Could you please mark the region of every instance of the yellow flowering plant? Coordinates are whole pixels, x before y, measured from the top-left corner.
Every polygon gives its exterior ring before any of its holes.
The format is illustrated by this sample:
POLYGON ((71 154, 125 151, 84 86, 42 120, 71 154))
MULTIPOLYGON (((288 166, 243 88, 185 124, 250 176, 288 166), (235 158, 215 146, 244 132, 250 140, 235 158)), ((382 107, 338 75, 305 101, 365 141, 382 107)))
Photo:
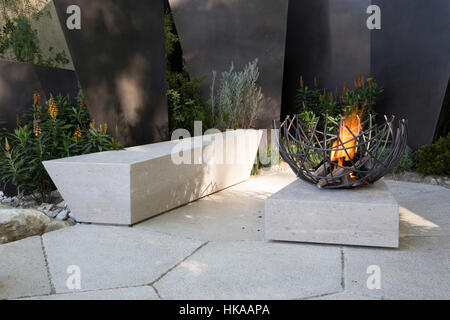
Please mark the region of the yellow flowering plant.
POLYGON ((48 201, 49 194, 55 188, 45 169, 42 164, 43 161, 108 150, 116 150, 121 148, 120 143, 107 132, 108 125, 103 124, 101 128, 95 128, 95 122, 88 113, 88 109, 84 107, 84 98, 81 93, 73 103, 69 96, 51 96, 48 101, 42 104, 40 94, 36 92, 33 96, 33 104, 30 111, 21 116, 16 128, 10 133, 5 129, 0 130, 3 137, 0 141, 0 174, 3 184, 10 183, 15 185, 19 194, 39 195, 38 201, 48 201))

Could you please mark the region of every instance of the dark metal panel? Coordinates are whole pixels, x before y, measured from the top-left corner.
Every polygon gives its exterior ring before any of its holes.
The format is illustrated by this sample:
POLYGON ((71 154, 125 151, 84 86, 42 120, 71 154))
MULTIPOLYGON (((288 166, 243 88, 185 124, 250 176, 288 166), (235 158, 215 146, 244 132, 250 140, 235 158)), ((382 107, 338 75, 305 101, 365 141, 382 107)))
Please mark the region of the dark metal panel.
POLYGON ((23 112, 32 106, 33 98, 33 92, 37 91, 43 93, 33 65, 22 63, 13 62, 5 60, 0 60, 0 120, 5 122, 4 126, 10 130, 16 127, 16 117, 21 116, 23 112))
POLYGON ((98 123, 107 123, 112 131, 117 124, 122 141, 126 145, 139 145, 168 139, 168 118, 165 76, 165 49, 163 16, 164 18, 164 0, 113 0, 56 0, 55 4, 64 32, 81 86, 86 97, 87 105, 92 116, 98 123), (68 30, 66 26, 66 10, 69 5, 78 5, 81 9, 81 30, 68 30))
POLYGON ((319 85, 332 89, 344 82, 351 83, 354 76, 360 74, 373 76, 385 89, 384 99, 377 105, 377 110, 380 115, 393 114, 400 118, 408 118, 410 131, 408 143, 411 147, 416 148, 421 145, 431 143, 442 107, 450 72, 450 0, 372 0, 290 0, 283 95, 283 114, 299 112, 295 102, 295 97, 300 75, 304 76, 305 82, 312 84, 315 75, 319 80, 319 85), (369 16, 366 12, 367 7, 372 4, 378 5, 381 9, 381 30, 367 30, 366 21, 369 16))
POLYGON ((51 68, 4 60, 0 60, 0 120, 5 121, 5 125, 8 129, 12 129, 16 127, 16 117, 21 115, 32 106, 34 92, 40 92, 43 101, 50 98, 50 93, 56 96, 60 93, 64 95, 68 94, 72 97, 76 96, 77 92, 77 79, 73 71, 56 68, 51 68))
POLYGON ((70 70, 55 68, 50 68, 39 66, 34 66, 35 73, 40 82, 41 88, 43 95, 47 101, 50 97, 51 93, 53 96, 64 95, 62 96, 69 95, 72 100, 78 95, 78 80, 76 76, 74 71, 70 70))
POLYGON ((414 148, 432 142, 443 103, 450 74, 450 0, 429 0, 425 1, 415 0, 373 0, 373 3, 380 6, 382 15, 382 29, 373 32, 372 39, 372 73, 385 88, 385 99, 378 109, 380 113, 394 114, 399 117, 405 117, 409 119, 409 145, 414 148))
MULTIPOLYGON (((260 79, 259 83, 266 98, 258 127, 267 128, 271 126, 271 120, 278 119, 280 115, 287 16, 288 0, 169 0, 175 19, 175 23, 179 34, 185 60, 190 74, 195 76, 210 75, 214 69, 219 73, 229 69, 231 62, 234 62, 236 68, 241 69, 247 63, 257 58, 259 59, 260 79)), ((204 85, 206 95, 208 99, 211 80, 209 76, 204 85)))
POLYGON ((306 84, 312 86, 314 82, 314 76, 318 78, 319 86, 334 90, 337 86, 340 90, 344 82, 350 85, 355 77, 361 74, 367 76, 370 72, 370 51, 371 37, 366 25, 367 16, 366 11, 372 0, 289 0, 289 8, 283 95, 283 114, 299 112, 295 102, 296 91, 299 85, 300 76, 302 76, 306 84))

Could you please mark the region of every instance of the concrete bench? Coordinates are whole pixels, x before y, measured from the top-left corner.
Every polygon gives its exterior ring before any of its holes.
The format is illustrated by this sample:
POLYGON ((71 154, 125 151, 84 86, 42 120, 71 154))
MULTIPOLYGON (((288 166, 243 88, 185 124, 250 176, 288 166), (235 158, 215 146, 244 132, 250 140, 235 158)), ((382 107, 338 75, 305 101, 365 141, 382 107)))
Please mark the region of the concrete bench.
POLYGON ((44 166, 64 199, 79 222, 125 225, 131 225, 246 180, 250 175, 262 134, 261 130, 235 130, 227 132, 128 148, 120 151, 109 151, 48 161, 43 162, 44 166))

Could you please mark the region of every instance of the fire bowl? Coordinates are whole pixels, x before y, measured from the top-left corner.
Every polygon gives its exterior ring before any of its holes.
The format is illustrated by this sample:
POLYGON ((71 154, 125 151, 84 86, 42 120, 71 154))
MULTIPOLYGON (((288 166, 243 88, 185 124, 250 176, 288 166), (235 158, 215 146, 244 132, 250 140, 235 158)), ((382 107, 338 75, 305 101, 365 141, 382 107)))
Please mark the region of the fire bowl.
POLYGON ((339 123, 326 115, 308 122, 302 121, 297 115, 287 117, 283 123, 277 121, 273 122, 274 129, 278 129, 277 142, 281 157, 286 161, 297 176, 302 179, 316 185, 320 188, 353 188, 372 184, 384 176, 392 168, 396 165, 405 150, 407 138, 407 120, 402 119, 398 122, 398 126, 394 125, 395 117, 385 117, 383 122, 376 123, 374 115, 368 115, 365 120, 360 120, 359 115, 354 115, 354 119, 343 119, 339 123))

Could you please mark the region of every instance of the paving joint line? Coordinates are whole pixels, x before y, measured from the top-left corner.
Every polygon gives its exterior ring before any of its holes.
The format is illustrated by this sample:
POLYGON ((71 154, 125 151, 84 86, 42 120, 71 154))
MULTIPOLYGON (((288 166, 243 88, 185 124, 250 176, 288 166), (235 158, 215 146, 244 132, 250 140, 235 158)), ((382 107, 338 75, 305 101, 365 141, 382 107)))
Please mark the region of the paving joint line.
POLYGON ((204 247, 210 242, 208 241, 207 241, 203 243, 198 247, 194 250, 194 251, 171 267, 165 272, 158 277, 156 279, 146 285, 153 286, 160 280, 170 272, 181 264, 192 256, 204 247))
POLYGON ((160 300, 164 300, 159 292, 155 286, 151 285, 151 286, 160 300))
POLYGON ((49 265, 47 253, 45 248, 44 241, 42 236, 40 236, 40 238, 41 246, 44 258, 45 266, 46 267, 47 275, 50 287, 50 295, 55 294, 56 292, 56 291, 52 278, 49 265))
POLYGON ((341 247, 341 286, 344 291, 345 289, 345 262, 344 251, 344 247, 341 247))
POLYGON ((22 296, 14 298, 9 298, 12 299, 23 299, 41 297, 50 297, 56 295, 65 295, 76 294, 85 293, 98 292, 112 290, 129 289, 145 287, 149 287, 149 285, 145 284, 141 284, 137 285, 123 286, 114 287, 102 288, 94 289, 80 290, 76 290, 68 292, 61 292, 57 293, 57 292, 49 294, 40 294, 28 296, 22 296))
POLYGON ((345 292, 342 290, 338 291, 336 291, 320 294, 306 297, 297 299, 294 300, 307 300, 315 298, 318 298, 326 296, 333 295, 345 292))

